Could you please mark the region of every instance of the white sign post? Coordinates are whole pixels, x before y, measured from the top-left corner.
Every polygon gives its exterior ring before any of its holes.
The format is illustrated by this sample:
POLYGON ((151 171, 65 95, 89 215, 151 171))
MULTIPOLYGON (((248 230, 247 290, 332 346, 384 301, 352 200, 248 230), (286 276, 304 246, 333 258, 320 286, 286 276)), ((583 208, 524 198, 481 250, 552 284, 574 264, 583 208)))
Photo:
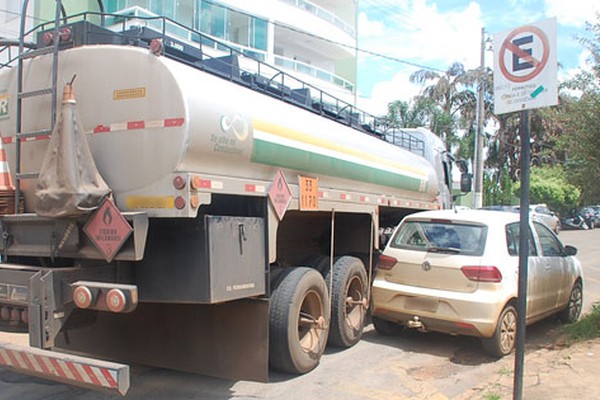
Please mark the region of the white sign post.
MULTIPOLYGON (((520 111, 521 161, 520 227, 520 233, 529 232, 529 189, 530 133, 529 110, 558 104, 556 32, 556 19, 548 19, 533 24, 519 27, 506 32, 494 35, 494 93, 495 113, 499 114, 520 111)), ((522 400, 524 363, 524 347, 525 341, 528 271, 529 235, 521 234, 519 238, 519 263, 514 383, 513 388, 513 400, 522 400)), ((506 328, 509 333, 514 333, 514 325, 506 328)))
POLYGON ((544 20, 494 35, 493 47, 494 51, 494 95, 495 113, 500 114, 555 105, 558 104, 556 29, 556 18, 544 20))

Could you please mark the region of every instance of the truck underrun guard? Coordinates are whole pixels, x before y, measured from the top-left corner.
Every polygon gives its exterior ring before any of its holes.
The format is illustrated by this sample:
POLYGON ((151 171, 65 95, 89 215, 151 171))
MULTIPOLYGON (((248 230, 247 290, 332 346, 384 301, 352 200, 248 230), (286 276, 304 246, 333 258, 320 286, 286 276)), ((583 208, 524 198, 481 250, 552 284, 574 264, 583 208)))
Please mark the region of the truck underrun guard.
POLYGON ((0 342, 0 365, 15 371, 82 387, 112 392, 117 392, 124 396, 130 387, 129 366, 105 361, 23 346, 0 342))

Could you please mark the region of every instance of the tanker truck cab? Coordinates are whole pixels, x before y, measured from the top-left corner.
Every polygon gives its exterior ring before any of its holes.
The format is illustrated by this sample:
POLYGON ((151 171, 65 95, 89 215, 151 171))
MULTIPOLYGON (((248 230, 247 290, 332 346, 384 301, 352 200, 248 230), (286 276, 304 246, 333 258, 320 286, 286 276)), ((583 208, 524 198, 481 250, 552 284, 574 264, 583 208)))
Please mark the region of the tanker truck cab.
POLYGON ((231 379, 268 381, 269 367, 296 375, 317 368, 326 345, 348 348, 361 339, 369 305, 370 287, 380 245, 379 229, 396 225, 408 213, 449 207, 449 158, 440 142, 425 135, 403 132, 410 146, 393 145, 396 130, 379 131, 380 120, 277 69, 164 17, 144 17, 87 13, 59 18, 62 2, 57 0, 57 20, 40 26, 19 39, 21 46, 10 68, 0 68, 0 99, 8 104, 0 121, 5 167, 11 171, 4 186, 12 202, 0 218, 0 329, 20 329, 29 333, 31 348, 0 343, 0 366, 74 385, 125 393, 130 384, 127 363, 134 362, 231 379), (97 185, 78 185, 74 196, 59 183, 57 200, 43 200, 54 182, 50 170, 63 177, 94 178, 97 185), (108 190, 96 193, 102 180, 108 190), (412 152, 412 145, 423 149, 422 154, 412 152), (58 166, 57 153, 67 166, 58 166))

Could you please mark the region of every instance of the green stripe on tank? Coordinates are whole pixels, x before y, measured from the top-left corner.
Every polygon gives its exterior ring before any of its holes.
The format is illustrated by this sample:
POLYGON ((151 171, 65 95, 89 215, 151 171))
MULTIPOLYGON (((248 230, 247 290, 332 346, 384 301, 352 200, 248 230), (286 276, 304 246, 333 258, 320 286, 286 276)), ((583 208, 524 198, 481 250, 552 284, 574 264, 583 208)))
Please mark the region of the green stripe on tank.
POLYGON ((419 179, 379 169, 349 161, 282 145, 254 138, 251 161, 264 164, 290 169, 354 180, 412 191, 424 192, 427 188, 426 184, 421 187, 421 180, 419 179))

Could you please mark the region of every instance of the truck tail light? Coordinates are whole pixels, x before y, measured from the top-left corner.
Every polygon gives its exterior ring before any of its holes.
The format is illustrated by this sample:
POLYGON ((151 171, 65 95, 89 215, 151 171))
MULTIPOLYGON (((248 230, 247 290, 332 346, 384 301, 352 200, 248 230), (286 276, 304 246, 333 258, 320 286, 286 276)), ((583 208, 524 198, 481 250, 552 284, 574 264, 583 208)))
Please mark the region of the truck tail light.
POLYGON ((73 299, 75 304, 78 308, 85 309, 89 308, 92 304, 94 300, 94 296, 89 288, 85 286, 77 286, 73 292, 73 299))
POLYGON ((497 267, 493 266, 463 266, 461 269, 462 272, 469 280, 479 282, 489 282, 498 283, 502 281, 502 275, 500 271, 497 267))
POLYGON ((106 303, 109 310, 115 313, 119 313, 124 311, 127 305, 127 299, 125 295, 122 290, 116 289, 111 289, 106 296, 106 303))
POLYGON ((390 270, 396 265, 397 261, 397 259, 393 257, 384 255, 379 256, 378 268, 384 270, 390 270))

